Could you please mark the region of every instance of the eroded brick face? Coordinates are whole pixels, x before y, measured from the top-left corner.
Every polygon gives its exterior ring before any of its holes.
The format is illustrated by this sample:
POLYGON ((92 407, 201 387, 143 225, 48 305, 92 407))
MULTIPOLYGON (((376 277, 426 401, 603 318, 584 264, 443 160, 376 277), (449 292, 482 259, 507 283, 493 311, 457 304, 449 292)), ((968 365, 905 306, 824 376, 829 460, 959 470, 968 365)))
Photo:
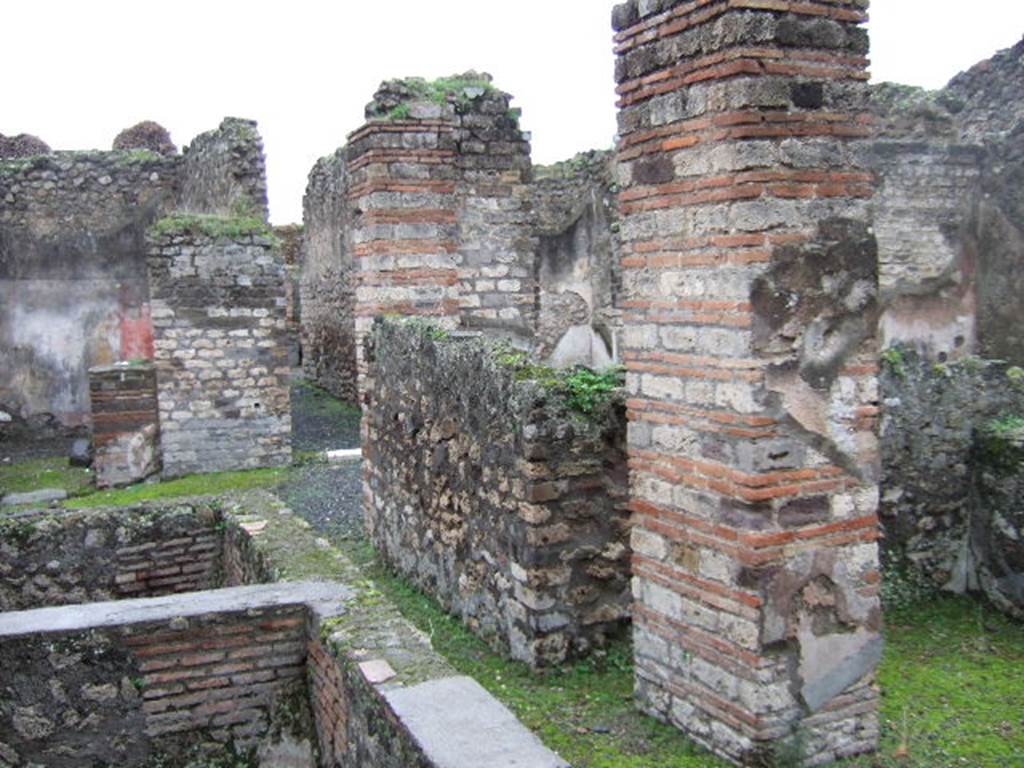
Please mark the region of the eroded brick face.
POLYGON ((866 206, 873 193, 871 173, 859 165, 852 143, 871 132, 864 108, 867 44, 864 0, 762 0, 671 2, 628 2, 615 9, 620 139, 619 147, 624 329, 623 354, 628 370, 637 689, 643 709, 677 725, 710 749, 740 765, 769 764, 787 749, 817 763, 875 748, 878 732, 873 671, 881 650, 877 557, 877 392, 876 377, 877 255, 866 206))

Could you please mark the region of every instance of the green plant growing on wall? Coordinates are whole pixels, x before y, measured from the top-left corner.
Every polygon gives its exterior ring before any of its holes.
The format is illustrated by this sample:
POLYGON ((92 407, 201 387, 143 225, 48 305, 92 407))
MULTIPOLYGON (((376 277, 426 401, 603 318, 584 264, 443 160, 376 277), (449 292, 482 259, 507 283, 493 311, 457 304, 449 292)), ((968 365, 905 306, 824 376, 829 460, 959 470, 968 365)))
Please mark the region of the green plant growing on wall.
POLYGON ((906 374, 905 361, 902 351, 897 347, 890 347, 881 352, 881 360, 890 370, 893 374, 899 378, 905 378, 906 374))
POLYGON ((389 120, 396 121, 409 119, 411 110, 408 104, 403 103, 396 106, 389 111, 387 116, 389 120))
POLYGON ((232 239, 249 236, 260 236, 273 237, 273 233, 268 223, 258 216, 252 215, 230 217, 202 214, 175 214, 163 218, 154 223, 149 231, 153 236, 160 237, 189 234, 199 234, 214 238, 223 238, 232 239))
POLYGON ((525 352, 511 349, 499 345, 494 348, 495 362, 500 366, 512 369, 516 381, 534 381, 546 389, 560 394, 571 409, 585 415, 590 415, 607 403, 624 384, 624 369, 620 366, 598 372, 581 365, 565 370, 558 370, 551 367, 533 362, 525 352))
POLYGON ((1013 414, 1003 414, 999 418, 991 420, 986 426, 986 431, 991 435, 998 438, 1007 438, 1024 432, 1024 416, 1013 414))
POLYGON ((1017 366, 1012 366, 1006 370, 1006 375, 1012 386, 1019 388, 1024 388, 1024 368, 1017 366))

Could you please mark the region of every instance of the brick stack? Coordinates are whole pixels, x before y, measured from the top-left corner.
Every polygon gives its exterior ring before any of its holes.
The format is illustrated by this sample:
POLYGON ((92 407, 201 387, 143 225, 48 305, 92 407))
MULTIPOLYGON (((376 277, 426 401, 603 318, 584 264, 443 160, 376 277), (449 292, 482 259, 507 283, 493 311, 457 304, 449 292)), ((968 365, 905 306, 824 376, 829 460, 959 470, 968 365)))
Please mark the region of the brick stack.
POLYGON ((881 651, 876 534, 877 517, 876 375, 877 251, 867 221, 872 176, 857 164, 851 142, 870 133, 864 110, 867 0, 632 0, 614 9, 619 102, 625 357, 628 366, 637 692, 643 709, 680 727, 708 748, 740 765, 771 764, 788 756, 817 764, 875 748, 878 732, 873 672, 881 651))
POLYGON ((275 709, 286 695, 303 697, 306 671, 306 611, 303 605, 252 608, 245 612, 212 614, 177 622, 181 627, 166 628, 143 625, 125 639, 141 671, 140 689, 147 737, 202 732, 217 742, 232 742, 240 753, 260 744, 270 728, 275 709))
POLYGON ((140 481, 160 470, 159 437, 155 370, 151 363, 140 363, 97 367, 89 369, 89 384, 95 457, 93 464, 96 485, 100 488, 129 484, 140 481))

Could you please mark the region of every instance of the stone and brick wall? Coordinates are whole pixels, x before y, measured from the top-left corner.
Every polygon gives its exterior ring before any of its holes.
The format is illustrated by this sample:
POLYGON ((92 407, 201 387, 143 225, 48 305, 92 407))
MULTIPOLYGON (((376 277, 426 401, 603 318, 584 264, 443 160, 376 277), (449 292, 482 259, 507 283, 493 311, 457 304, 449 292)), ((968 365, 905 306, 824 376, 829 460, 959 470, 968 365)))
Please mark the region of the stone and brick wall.
POLYGON ((276 744, 304 745, 307 765, 312 758, 312 722, 305 690, 307 607, 298 598, 242 597, 237 607, 230 606, 230 595, 222 595, 205 611, 188 603, 94 603, 88 617, 67 615, 62 629, 47 629, 36 612, 22 613, 21 629, 0 622, 0 690, 5 704, 0 710, 1 757, 12 762, 56 767, 100 763, 132 767, 157 764, 179 767, 200 756, 232 750, 241 757, 258 757, 263 765, 281 765, 273 758, 276 744))
POLYGON ((355 343, 355 311, 356 269, 353 260, 350 228, 352 224, 348 204, 348 180, 344 149, 319 160, 311 171, 303 203, 304 234, 301 257, 300 293, 302 310, 301 333, 303 371, 306 377, 337 397, 350 402, 357 402, 356 348, 355 343))
POLYGON ((166 228, 152 229, 148 263, 153 310, 163 471, 167 477, 189 473, 283 465, 291 461, 288 344, 284 265, 271 234, 260 227, 246 231, 218 231, 217 226, 233 226, 232 220, 183 218, 170 220, 166 228))
POLYGON ((109 510, 66 511, 7 518, 0 525, 0 611, 18 611, 41 607, 134 597, 144 597, 214 588, 219 585, 221 544, 217 526, 219 515, 207 501, 164 505, 157 504, 109 510))
POLYGON ((322 766, 398 768, 461 765, 495 765, 513 762, 526 768, 569 768, 471 678, 460 677, 431 646, 429 639, 397 612, 358 568, 275 498, 264 492, 252 492, 231 501, 226 508, 225 567, 228 583, 306 578, 335 580, 352 593, 344 606, 320 605, 310 623, 307 659, 309 690, 322 766))
POLYGON ((255 121, 236 118, 225 118, 218 128, 195 137, 183 151, 178 209, 190 213, 215 214, 225 216, 250 214, 264 220, 268 219, 268 208, 265 167, 262 140, 257 130, 255 121))
POLYGON ((319 383, 338 395, 349 395, 353 354, 359 376, 365 376, 360 347, 376 316, 428 316, 443 327, 470 326, 529 347, 535 327, 537 303, 534 268, 535 240, 531 218, 529 139, 518 127, 518 112, 509 108, 510 96, 492 87, 489 76, 471 72, 432 84, 415 78, 384 82, 366 109, 367 124, 350 135, 346 147, 318 162, 311 174, 305 202, 306 243, 303 275, 305 368, 319 383))
POLYGON ((617 5, 612 17, 616 33, 624 331, 623 356, 627 366, 637 693, 643 710, 679 726, 697 741, 739 765, 756 765, 796 741, 810 765, 875 748, 879 733, 873 672, 881 652, 877 526, 876 246, 868 223, 873 174, 858 162, 852 142, 867 137, 865 0, 792 2, 632 2, 617 5))
POLYGON ((152 356, 152 340, 146 279, 144 229, 174 205, 180 159, 146 152, 59 152, 42 156, 0 161, 0 409, 23 421, 47 415, 66 429, 89 425, 88 367, 152 356))
POLYGON ((879 245, 880 276, 884 306, 881 328, 884 344, 900 343, 939 359, 954 359, 973 354, 1024 362, 1024 331, 1021 327, 1024 263, 1024 207, 1020 181, 1024 176, 1024 151, 1020 150, 1024 121, 1017 100, 1009 96, 1024 84, 1024 41, 955 77, 944 89, 933 92, 886 83, 872 88, 872 108, 878 119, 877 133, 865 149, 868 162, 878 175, 880 184, 874 215, 879 245))
POLYGON ((587 417, 571 412, 557 395, 532 382, 519 382, 480 339, 436 339, 437 333, 419 324, 379 323, 372 336, 372 376, 377 385, 365 416, 364 464, 367 520, 371 538, 383 557, 460 617, 474 630, 517 658, 536 666, 557 663, 590 649, 621 629, 628 614, 625 479, 622 413, 612 405, 587 417))
POLYGON ((92 466, 97 487, 101 488, 136 483, 160 470, 159 435, 155 368, 149 363, 100 367, 89 369, 94 458, 92 466))
MULTIPOLYGON (((1024 609, 1019 587, 1004 596, 981 574, 1003 570, 1011 583, 1013 571, 997 564, 1017 545, 989 545, 993 532, 1006 532, 1007 540, 1020 537, 1020 519, 1012 495, 995 502, 980 490, 986 477, 1012 476, 986 448, 991 442, 988 435, 993 425, 1024 415, 1024 372, 1004 362, 972 358, 940 365, 911 349, 901 348, 888 354, 881 382, 884 393, 882 430, 883 490, 881 509, 887 566, 912 568, 936 587, 958 592, 983 590, 996 602, 1006 607, 1016 601, 1016 612, 1024 609)), ((1019 584, 1024 564, 1011 554, 1008 561, 1016 563, 1016 579, 1019 584)))

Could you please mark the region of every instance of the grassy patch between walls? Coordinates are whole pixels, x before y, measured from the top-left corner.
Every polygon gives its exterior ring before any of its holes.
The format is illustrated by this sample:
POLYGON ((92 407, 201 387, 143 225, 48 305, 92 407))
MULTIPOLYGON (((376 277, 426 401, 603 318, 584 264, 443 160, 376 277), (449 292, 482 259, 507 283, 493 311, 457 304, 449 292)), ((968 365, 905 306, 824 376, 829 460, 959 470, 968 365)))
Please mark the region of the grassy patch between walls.
POLYGON ((99 491, 63 502, 65 508, 83 508, 103 506, 127 506, 143 501, 159 500, 183 497, 220 494, 275 486, 285 478, 289 468, 271 468, 242 471, 231 471, 187 476, 157 483, 141 483, 121 489, 99 491))
MULTIPOLYGON (((841 761, 842 768, 1009 768, 1024 764, 1024 626, 969 598, 941 597, 890 613, 886 631, 887 648, 877 677, 882 690, 882 746, 878 754, 841 761)), ((379 564, 365 544, 352 553, 385 596, 432 641, 433 645, 460 673, 472 676, 508 706, 530 728, 575 768, 722 768, 728 764, 702 751, 674 729, 635 712, 632 695, 633 673, 629 642, 614 644, 604 656, 545 673, 532 673, 525 665, 504 659, 439 607, 437 603, 379 564)))
POLYGON ((46 488, 62 488, 71 496, 92 492, 92 475, 89 470, 70 466, 67 457, 53 457, 20 461, 5 465, 0 465, 0 494, 29 492, 46 488))

